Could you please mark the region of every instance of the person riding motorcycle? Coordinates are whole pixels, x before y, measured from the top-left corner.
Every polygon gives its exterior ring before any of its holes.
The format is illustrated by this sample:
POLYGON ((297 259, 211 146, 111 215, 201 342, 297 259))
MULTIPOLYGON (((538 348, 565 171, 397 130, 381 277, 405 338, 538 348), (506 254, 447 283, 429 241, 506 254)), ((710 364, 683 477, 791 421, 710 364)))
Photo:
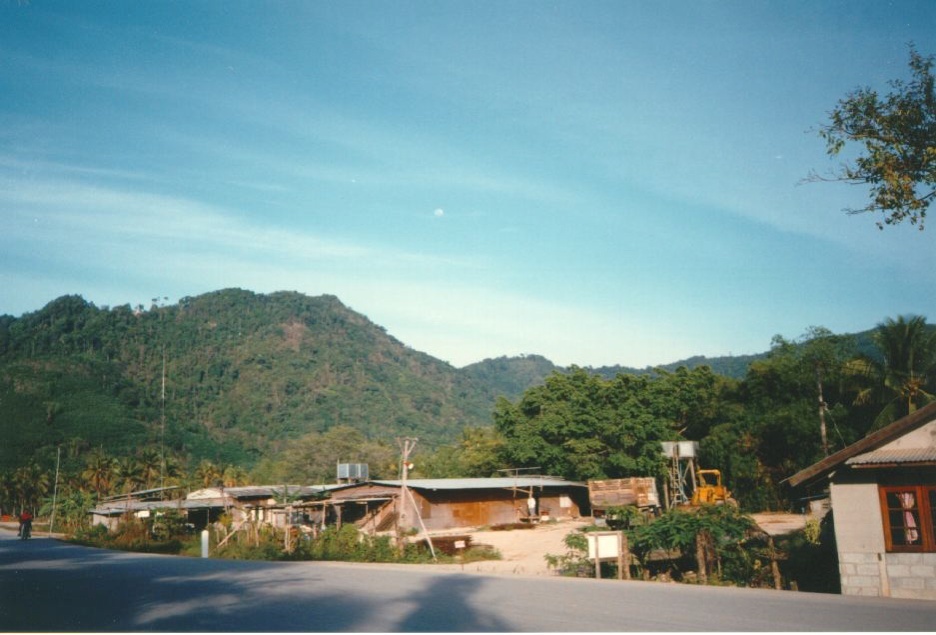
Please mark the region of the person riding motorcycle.
POLYGON ((23 511, 19 518, 20 525, 19 528, 19 537, 24 540, 29 538, 31 535, 31 528, 33 517, 28 511, 23 511))

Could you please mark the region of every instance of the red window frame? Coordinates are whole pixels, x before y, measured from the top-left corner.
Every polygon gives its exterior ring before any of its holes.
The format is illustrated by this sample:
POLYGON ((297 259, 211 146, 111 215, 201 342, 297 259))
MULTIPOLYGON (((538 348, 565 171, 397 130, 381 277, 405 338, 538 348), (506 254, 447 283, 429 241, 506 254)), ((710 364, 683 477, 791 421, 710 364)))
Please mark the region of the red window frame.
POLYGON ((881 511, 883 519, 886 548, 887 552, 936 552, 936 490, 936 486, 908 485, 904 486, 879 486, 881 511))

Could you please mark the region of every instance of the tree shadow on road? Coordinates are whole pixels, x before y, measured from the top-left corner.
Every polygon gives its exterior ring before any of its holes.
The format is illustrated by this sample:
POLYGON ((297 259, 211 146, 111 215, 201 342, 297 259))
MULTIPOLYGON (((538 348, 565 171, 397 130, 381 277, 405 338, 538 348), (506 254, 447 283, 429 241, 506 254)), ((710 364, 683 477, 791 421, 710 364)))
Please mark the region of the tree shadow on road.
POLYGON ((0 622, 6 631, 93 632, 115 631, 158 632, 300 632, 379 631, 412 632, 439 631, 506 631, 511 629, 481 606, 472 606, 472 598, 483 583, 483 578, 363 568, 348 568, 310 563, 282 563, 204 559, 129 553, 79 547, 51 540, 17 541, 0 540, 0 622))
POLYGON ((415 604, 411 612, 400 624, 397 630, 403 632, 427 632, 431 631, 458 632, 503 632, 514 630, 506 623, 482 607, 472 604, 472 597, 484 582, 484 578, 475 576, 445 576, 432 579, 426 586, 425 591, 412 598, 415 604))

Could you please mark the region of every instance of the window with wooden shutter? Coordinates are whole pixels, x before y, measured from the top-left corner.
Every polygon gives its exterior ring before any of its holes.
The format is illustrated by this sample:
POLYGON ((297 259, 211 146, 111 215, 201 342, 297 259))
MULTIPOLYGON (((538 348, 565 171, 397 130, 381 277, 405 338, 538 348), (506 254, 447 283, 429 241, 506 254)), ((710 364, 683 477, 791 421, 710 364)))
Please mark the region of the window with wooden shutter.
POLYGON ((934 537, 934 526, 936 526, 936 486, 883 486, 879 488, 882 514, 884 521, 884 528, 886 547, 888 552, 936 552, 936 537, 934 537))

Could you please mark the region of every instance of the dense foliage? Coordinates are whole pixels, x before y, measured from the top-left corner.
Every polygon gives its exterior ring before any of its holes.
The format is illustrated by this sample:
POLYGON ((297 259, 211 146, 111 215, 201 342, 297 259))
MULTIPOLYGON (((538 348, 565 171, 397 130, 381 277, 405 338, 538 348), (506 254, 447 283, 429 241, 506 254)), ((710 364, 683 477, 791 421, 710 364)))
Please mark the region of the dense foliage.
POLYGON ((638 475, 662 476, 664 467, 660 441, 676 439, 685 430, 706 430, 717 418, 719 407, 719 393, 727 383, 705 367, 690 371, 683 368, 674 373, 661 372, 655 377, 620 374, 612 380, 605 380, 580 368, 573 368, 569 373, 551 375, 543 385, 529 389, 516 405, 500 399, 494 414, 495 427, 505 438, 503 454, 506 463, 516 467, 539 467, 543 472, 577 480, 638 475))
POLYGON ((54 462, 57 447, 76 446, 66 459, 96 447, 121 456, 145 445, 163 444, 178 455, 252 467, 261 457, 279 453, 300 437, 342 425, 354 427, 370 440, 392 440, 398 433, 419 436, 430 444, 454 439, 465 425, 487 425, 494 400, 492 388, 481 389, 473 379, 446 364, 408 348, 331 296, 312 298, 295 293, 260 295, 238 290, 224 290, 166 306, 98 308, 76 296, 60 297, 40 311, 17 318, 0 317, 0 434, 6 441, 0 449, 0 471, 37 461, 47 467, 54 462))
MULTIPOLYGON (((774 539, 759 530, 752 518, 740 512, 734 506, 704 506, 691 510, 675 508, 652 520, 638 514, 630 516, 622 529, 630 556, 627 575, 644 579, 716 584, 764 588, 781 588, 834 593, 840 591, 831 513, 821 523, 815 522, 805 531, 774 539)), ((587 533, 591 527, 565 536, 566 553, 546 555, 547 563, 561 574, 576 577, 591 577, 595 575, 595 563, 588 559, 587 533)), ((603 562, 602 577, 614 577, 618 575, 616 562, 603 562)))
POLYGON ((798 508, 800 495, 782 484, 792 474, 933 397, 936 378, 936 336, 923 317, 911 316, 883 321, 873 333, 846 338, 815 327, 795 341, 777 336, 767 354, 752 357, 743 378, 725 377, 706 365, 609 375, 600 369, 558 368, 539 356, 491 359, 460 370, 407 348, 332 297, 311 298, 295 293, 259 295, 237 289, 184 299, 174 306, 98 308, 76 296, 65 296, 22 318, 0 318, 0 512, 50 510, 51 495, 59 497, 59 526, 81 526, 79 508, 109 495, 167 486, 188 490, 215 485, 332 482, 336 462, 368 463, 373 478, 396 478, 399 473, 399 436, 419 436, 412 477, 493 476, 507 469, 523 469, 578 480, 666 474, 660 441, 700 441, 700 467, 718 468, 744 510, 798 508))

